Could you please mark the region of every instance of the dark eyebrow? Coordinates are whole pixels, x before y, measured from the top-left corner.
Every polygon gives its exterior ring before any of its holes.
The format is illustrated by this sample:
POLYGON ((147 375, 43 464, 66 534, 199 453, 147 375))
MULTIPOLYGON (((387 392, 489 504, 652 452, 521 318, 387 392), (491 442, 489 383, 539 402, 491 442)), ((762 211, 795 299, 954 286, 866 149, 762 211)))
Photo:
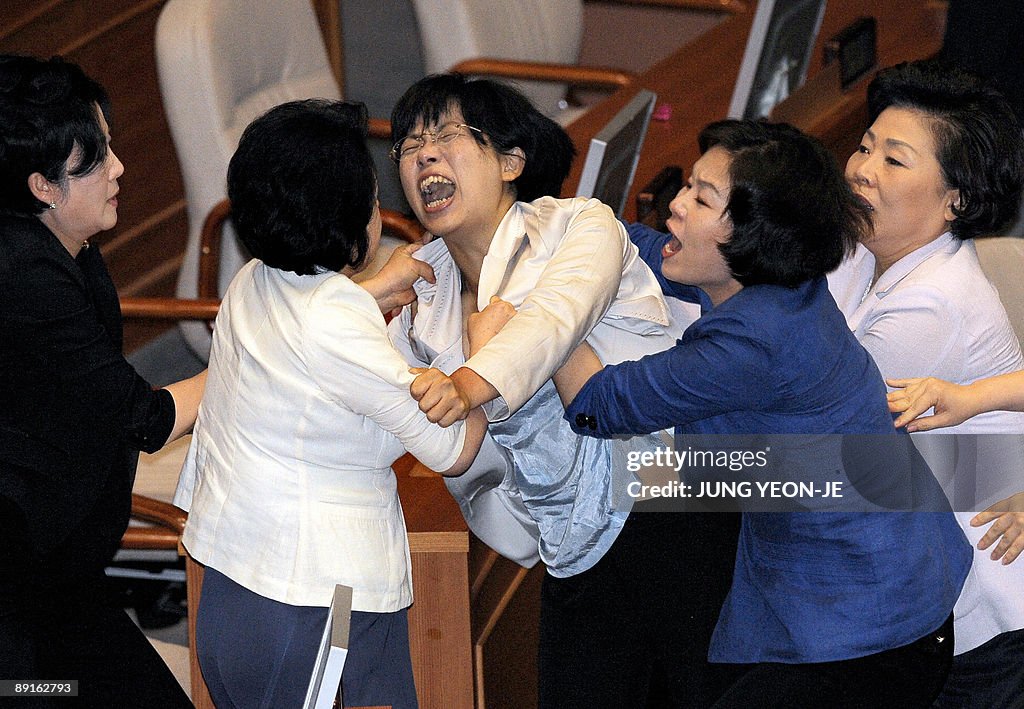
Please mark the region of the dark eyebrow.
POLYGON ((709 182, 702 180, 698 180, 698 184, 708 188, 720 196, 721 192, 715 185, 709 182))
MULTIPOLYGON (((888 138, 883 142, 889 147, 902 147, 907 149, 916 154, 920 154, 919 151, 910 144, 904 141, 892 138, 888 138)), ((876 137, 870 128, 865 131, 865 135, 873 141, 876 141, 876 137)))
POLYGON ((904 141, 890 138, 891 139, 886 139, 885 144, 889 147, 901 147, 911 151, 916 155, 920 154, 918 150, 908 143, 904 141))

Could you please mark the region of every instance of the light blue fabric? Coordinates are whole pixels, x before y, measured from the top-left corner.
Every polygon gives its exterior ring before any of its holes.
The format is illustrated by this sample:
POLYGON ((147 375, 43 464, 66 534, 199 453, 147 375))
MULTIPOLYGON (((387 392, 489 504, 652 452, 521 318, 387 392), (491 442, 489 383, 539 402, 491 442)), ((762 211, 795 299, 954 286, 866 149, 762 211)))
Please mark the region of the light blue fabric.
POLYGON ((633 449, 654 449, 660 442, 656 436, 642 436, 625 440, 601 440, 575 435, 563 417, 564 409, 550 380, 518 411, 506 420, 490 424, 490 433, 498 444, 510 451, 513 460, 515 481, 522 499, 540 529, 540 555, 552 576, 565 577, 579 573, 593 566, 612 545, 632 507, 632 499, 625 495, 627 484, 636 477, 627 471, 624 454, 633 449))

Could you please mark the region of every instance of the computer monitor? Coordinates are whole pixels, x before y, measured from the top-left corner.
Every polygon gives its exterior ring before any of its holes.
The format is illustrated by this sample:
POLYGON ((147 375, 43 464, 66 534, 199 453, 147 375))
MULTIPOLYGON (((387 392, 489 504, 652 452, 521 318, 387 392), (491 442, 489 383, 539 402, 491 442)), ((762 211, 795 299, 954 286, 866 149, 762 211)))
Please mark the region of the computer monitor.
POLYGON ((824 15, 826 0, 759 0, 728 112, 728 118, 758 119, 769 116, 773 108, 801 85, 805 79, 818 32, 824 15))
POLYGON ((631 101, 614 116, 590 142, 576 196, 597 198, 612 208, 617 216, 621 216, 630 190, 642 147, 657 96, 649 90, 641 90, 631 101))

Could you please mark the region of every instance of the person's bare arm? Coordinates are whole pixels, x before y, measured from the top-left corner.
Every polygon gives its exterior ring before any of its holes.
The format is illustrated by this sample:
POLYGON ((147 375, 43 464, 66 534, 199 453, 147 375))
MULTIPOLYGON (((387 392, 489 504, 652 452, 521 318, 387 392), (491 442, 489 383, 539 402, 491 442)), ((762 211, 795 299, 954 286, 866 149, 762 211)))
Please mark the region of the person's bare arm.
POLYGON ((1018 371, 977 381, 968 385, 959 385, 936 378, 888 379, 888 385, 897 389, 888 395, 889 407, 892 412, 902 412, 895 422, 896 427, 906 426, 909 432, 932 430, 936 428, 957 425, 974 416, 984 412, 997 410, 1024 411, 1024 371, 1018 371), (922 416, 930 407, 935 409, 931 416, 922 416))
POLYGON ((451 467, 443 471, 439 471, 442 476, 456 476, 466 471, 472 464, 478 452, 487 428, 486 417, 480 408, 475 408, 469 414, 465 422, 465 440, 462 451, 459 457, 451 467))
POLYGON ((415 301, 416 295, 412 285, 421 278, 431 283, 436 282, 432 266, 411 256, 422 246, 418 244, 411 244, 398 247, 392 253, 388 260, 378 273, 358 284, 373 296, 382 312, 386 313, 415 301))
MULTIPOLYGON (((412 385, 410 392, 430 421, 445 427, 465 418, 469 412, 500 395, 496 389, 473 370, 465 366, 458 369, 449 377, 437 370, 417 369, 411 370, 419 375, 412 385)), ((494 295, 483 311, 471 314, 467 322, 470 356, 476 353, 514 317, 516 312, 513 306, 494 295)))
POLYGON ((562 367, 556 371, 552 378, 564 407, 569 406, 583 387, 592 376, 603 369, 603 365, 591 346, 584 341, 576 348, 562 367))
POLYGON ((165 389, 171 394, 175 404, 175 421, 170 434, 165 444, 173 441, 192 430, 195 423, 207 377, 208 370, 204 369, 202 372, 188 379, 168 385, 165 389))

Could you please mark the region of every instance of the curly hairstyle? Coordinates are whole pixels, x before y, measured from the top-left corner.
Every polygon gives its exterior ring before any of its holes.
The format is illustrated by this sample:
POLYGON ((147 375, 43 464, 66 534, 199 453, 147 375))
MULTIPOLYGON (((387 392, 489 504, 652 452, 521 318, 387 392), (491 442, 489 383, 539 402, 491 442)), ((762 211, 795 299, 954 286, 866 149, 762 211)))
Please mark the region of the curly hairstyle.
POLYGON ((478 144, 492 146, 499 154, 506 153, 517 147, 525 152, 525 166, 519 177, 512 183, 519 201, 530 202, 542 196, 558 196, 571 167, 576 152, 572 142, 562 127, 539 112, 521 92, 503 83, 486 79, 470 79, 458 73, 429 75, 408 89, 395 106, 391 115, 392 139, 398 141, 408 135, 419 122, 426 126, 435 125, 443 115, 461 111, 464 122, 481 130, 483 135, 472 133, 478 144))
POLYGON ((731 157, 729 172, 731 187, 725 212, 732 221, 732 237, 719 248, 735 279, 743 285, 769 284, 793 287, 834 270, 853 249, 869 223, 865 207, 857 201, 833 158, 820 142, 788 125, 750 121, 724 120, 707 125, 698 136, 701 154, 716 147, 724 149, 731 157))
POLYGON ((937 148, 937 157, 947 188, 959 190, 959 201, 952 209, 956 217, 951 226, 952 233, 962 239, 995 232, 1015 218, 1021 202, 1021 192, 1024 181, 1024 135, 1013 111, 1001 94, 977 77, 952 65, 934 59, 900 64, 880 71, 868 87, 869 120, 871 124, 886 108, 897 107, 917 111, 931 119, 930 126, 937 148))
POLYGON ((376 181, 373 163, 367 147, 367 112, 364 104, 316 99, 280 104, 252 122, 244 131, 228 169, 228 194, 232 207, 232 219, 239 237, 252 255, 272 267, 303 275, 361 267, 367 256, 369 241, 367 229, 376 201, 376 181))
POLYGON ((102 87, 83 72, 80 67, 59 57, 43 60, 27 56, 0 55, 0 211, 29 217, 40 213, 49 206, 35 197, 29 189, 28 178, 37 171, 50 182, 65 186, 68 178, 87 175, 103 164, 107 155, 107 140, 100 123, 97 105, 109 124, 110 116, 108 97, 102 87))

